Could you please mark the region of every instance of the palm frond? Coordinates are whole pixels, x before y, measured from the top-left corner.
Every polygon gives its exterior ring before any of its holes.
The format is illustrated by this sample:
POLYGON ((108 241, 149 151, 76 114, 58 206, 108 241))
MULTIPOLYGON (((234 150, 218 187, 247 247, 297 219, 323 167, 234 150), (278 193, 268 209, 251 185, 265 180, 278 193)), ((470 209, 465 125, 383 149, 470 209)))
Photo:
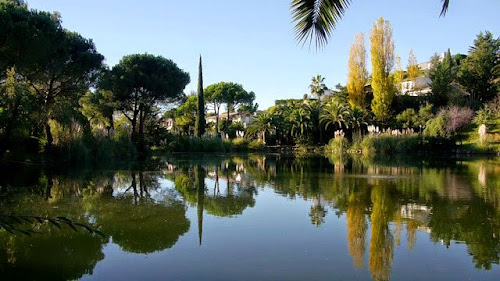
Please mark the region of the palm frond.
POLYGON ((309 40, 309 47, 314 40, 315 42, 317 50, 327 44, 330 37, 338 22, 343 16, 351 1, 352 0, 292 0, 291 6, 292 14, 292 21, 296 23, 294 28, 295 32, 296 40, 303 45, 309 40))
POLYGON ((443 4, 442 9, 440 15, 440 17, 444 17, 446 14, 448 10, 449 4, 449 0, 442 0, 443 4))

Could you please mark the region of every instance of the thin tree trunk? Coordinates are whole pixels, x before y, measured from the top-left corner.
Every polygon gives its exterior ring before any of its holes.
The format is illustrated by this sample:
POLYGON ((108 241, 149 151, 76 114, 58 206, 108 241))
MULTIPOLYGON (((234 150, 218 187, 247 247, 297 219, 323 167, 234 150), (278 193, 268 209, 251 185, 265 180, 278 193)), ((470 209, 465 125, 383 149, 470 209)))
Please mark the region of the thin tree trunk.
POLYGON ((45 131, 47 140, 46 149, 50 151, 52 149, 53 145, 53 137, 51 132, 50 123, 49 125, 49 120, 48 118, 45 124, 45 131))
POLYGON ((144 129, 146 110, 144 107, 145 106, 141 106, 139 116, 140 116, 139 125, 139 151, 141 152, 145 152, 145 144, 144 133, 144 129))

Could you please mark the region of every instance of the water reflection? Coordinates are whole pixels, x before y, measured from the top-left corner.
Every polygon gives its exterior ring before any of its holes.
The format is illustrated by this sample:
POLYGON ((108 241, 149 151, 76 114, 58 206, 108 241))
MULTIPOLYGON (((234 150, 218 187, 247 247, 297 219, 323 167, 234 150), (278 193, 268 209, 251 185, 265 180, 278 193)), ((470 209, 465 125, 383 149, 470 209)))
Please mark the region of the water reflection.
POLYGON ((454 160, 418 161, 339 157, 300 157, 277 155, 247 155, 234 157, 198 156, 194 158, 186 156, 169 157, 149 166, 134 166, 124 170, 91 170, 67 173, 29 168, 24 183, 19 175, 5 174, 0 181, 3 191, 0 201, 1 211, 13 214, 35 214, 43 216, 64 216, 96 227, 110 237, 105 239, 82 233, 55 229, 48 225, 41 226, 44 234, 31 237, 10 234, 0 231, 0 272, 9 276, 43 276, 59 279, 75 279, 92 272, 96 264, 104 258, 103 247, 110 243, 117 244, 122 250, 132 253, 148 254, 170 249, 178 242, 179 238, 189 232, 190 224, 187 213, 188 208, 195 209, 199 244, 204 243, 203 230, 206 216, 235 220, 241 217, 259 201, 259 192, 271 191, 290 200, 307 199, 310 205, 305 215, 319 231, 335 217, 344 219, 347 231, 347 254, 351 257, 353 268, 360 270, 368 269, 373 280, 390 280, 398 247, 403 247, 412 253, 417 247, 417 232, 441 247, 453 247, 453 243, 464 243, 475 267, 482 270, 489 270, 500 262, 500 164, 497 160, 458 161, 454 160))

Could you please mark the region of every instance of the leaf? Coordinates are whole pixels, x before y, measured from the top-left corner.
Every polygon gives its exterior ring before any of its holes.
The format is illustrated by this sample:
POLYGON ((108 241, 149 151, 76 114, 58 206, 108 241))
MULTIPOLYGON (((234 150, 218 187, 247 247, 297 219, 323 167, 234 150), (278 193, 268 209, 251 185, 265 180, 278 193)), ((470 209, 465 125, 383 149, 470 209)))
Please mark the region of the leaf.
POLYGON ((34 221, 28 217, 26 216, 21 216, 20 218, 29 223, 33 223, 34 221))
POLYGON ((12 230, 10 229, 13 228, 9 225, 5 225, 7 224, 0 223, 0 228, 2 228, 9 232, 9 233, 14 234, 12 230))
POLYGON ((31 236, 31 235, 32 234, 27 231, 19 229, 15 229, 15 230, 24 234, 24 235, 31 236))
POLYGON ((310 46, 314 39, 316 45, 316 49, 320 48, 328 43, 328 40, 340 19, 341 19, 352 0, 293 0, 291 4, 292 16, 292 21, 296 23, 294 28, 296 36, 296 40, 303 45, 308 41, 309 41, 310 46))
POLYGON ((106 235, 100 231, 96 229, 94 229, 94 232, 101 236, 101 237, 106 238, 106 235))
POLYGON ((66 221, 62 221, 65 223, 76 232, 77 232, 77 230, 75 226, 74 226, 72 222, 68 221, 70 222, 66 221))
POLYGON ((74 223, 74 225, 76 225, 80 226, 84 228, 91 233, 94 233, 94 230, 88 226, 80 223, 74 223))
POLYGON ((442 9, 440 15, 440 17, 444 17, 446 14, 448 10, 449 4, 449 0, 442 0, 443 4, 442 9))
POLYGON ((13 215, 7 217, 9 217, 9 218, 15 221, 20 224, 21 223, 23 222, 16 216, 11 216, 13 215))
POLYGON ((66 222, 72 223, 72 221, 65 217, 59 216, 58 215, 57 219, 62 220, 66 222))
POLYGON ((46 218, 48 221, 54 225, 59 229, 61 229, 61 227, 59 223, 53 219, 49 218, 46 218))

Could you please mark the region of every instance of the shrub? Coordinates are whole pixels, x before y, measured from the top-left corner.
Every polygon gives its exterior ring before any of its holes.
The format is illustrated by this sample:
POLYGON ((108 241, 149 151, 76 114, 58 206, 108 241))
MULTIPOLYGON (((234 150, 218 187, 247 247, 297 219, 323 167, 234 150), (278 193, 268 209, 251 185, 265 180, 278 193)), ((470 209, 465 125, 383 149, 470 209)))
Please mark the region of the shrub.
POLYGON ((363 140, 360 145, 364 153, 380 153, 384 154, 401 153, 412 153, 417 152, 422 149, 421 145, 421 141, 418 135, 406 135, 402 136, 382 135, 367 135, 363 140))
POLYGON ((337 153, 341 153, 345 151, 349 148, 349 143, 347 139, 342 137, 338 137, 336 138, 332 138, 329 142, 325 147, 325 150, 330 151, 337 153))
POLYGON ((264 150, 266 146, 265 145, 262 141, 256 140, 252 140, 248 145, 249 150, 260 151, 264 150))
POLYGON ((446 122, 447 122, 444 116, 440 115, 435 118, 430 119, 426 124, 426 127, 423 132, 424 136, 428 137, 443 138, 448 138, 449 136, 446 129, 446 122))
POLYGON ((194 180, 187 175, 183 174, 180 174, 176 176, 174 182, 176 188, 182 191, 187 191, 193 188, 194 186, 194 180))

